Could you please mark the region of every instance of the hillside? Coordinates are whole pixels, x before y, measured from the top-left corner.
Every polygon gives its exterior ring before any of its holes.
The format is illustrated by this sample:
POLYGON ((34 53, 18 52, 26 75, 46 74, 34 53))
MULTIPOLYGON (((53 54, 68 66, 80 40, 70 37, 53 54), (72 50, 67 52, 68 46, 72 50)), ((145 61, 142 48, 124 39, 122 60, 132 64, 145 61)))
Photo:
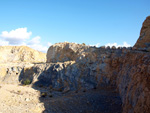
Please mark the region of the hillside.
POLYGON ((17 62, 45 62, 46 60, 46 54, 35 50, 30 48, 26 46, 0 46, 0 63, 12 62, 16 63, 17 62))

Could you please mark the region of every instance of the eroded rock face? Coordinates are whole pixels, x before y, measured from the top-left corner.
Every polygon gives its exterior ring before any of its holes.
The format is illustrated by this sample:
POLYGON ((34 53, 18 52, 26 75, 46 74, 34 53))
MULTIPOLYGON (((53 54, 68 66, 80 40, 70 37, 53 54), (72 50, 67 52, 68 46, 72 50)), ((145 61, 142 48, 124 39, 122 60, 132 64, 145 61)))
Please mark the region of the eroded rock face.
MULTIPOLYGON (((65 47, 67 45, 63 43, 61 43, 62 45, 61 49, 51 48, 50 47, 51 53, 49 50, 49 55, 54 51, 55 51, 55 55, 47 62, 57 62, 57 60, 60 62, 69 61, 73 60, 76 62, 72 65, 68 65, 63 72, 67 72, 58 76, 63 77, 67 75, 69 78, 64 81, 69 81, 66 83, 69 84, 73 84, 69 86, 68 85, 69 89, 85 89, 97 87, 100 85, 106 85, 115 86, 117 87, 122 99, 123 105, 123 112, 125 113, 136 112, 138 111, 148 113, 150 110, 150 95, 150 88, 149 90, 150 85, 149 84, 150 80, 149 75, 150 75, 149 68, 149 59, 150 54, 148 51, 148 47, 147 42, 150 42, 148 37, 149 27, 142 27, 142 28, 141 32, 145 32, 146 34, 142 42, 137 41, 137 42, 133 48, 123 48, 117 49, 111 48, 113 49, 107 48, 95 48, 89 47, 87 51, 82 50, 84 54, 76 54, 81 52, 74 53, 71 51, 67 51, 65 47), (69 55, 63 55, 67 53, 69 55), (145 49, 140 49, 142 48, 147 48, 145 49), (60 57, 57 57, 57 53, 58 55, 60 57), (61 54, 62 56, 59 55, 61 54)), ((147 26, 148 21, 146 20, 143 25, 143 26, 147 26)), ((63 79, 65 78, 60 78, 62 79, 56 81, 63 81, 60 83, 64 83, 63 79)), ((64 86, 63 84, 59 86, 64 86)))
MULTIPOLYGON (((114 86, 116 85, 116 79, 117 75, 115 73, 117 72, 108 71, 111 69, 111 65, 110 65, 112 57, 113 58, 121 55, 122 51, 121 49, 119 50, 114 50, 108 49, 106 52, 105 48, 94 48, 92 53, 87 52, 83 58, 75 61, 71 61, 55 63, 37 64, 29 64, 13 66, 7 67, 9 66, 3 66, 2 70, 3 70, 7 71, 1 75, 2 81, 0 82, 5 83, 10 83, 17 84, 20 82, 22 82, 27 79, 27 78, 31 80, 33 85, 38 86, 42 85, 45 86, 49 87, 50 85, 54 88, 56 89, 60 89, 61 87, 62 91, 70 90, 69 91, 75 90, 79 90, 96 88, 100 85, 104 84, 108 85, 110 84, 114 86), (111 52, 112 53, 114 54, 112 56, 111 52), (18 80, 19 77, 19 82, 18 80)), ((115 65, 114 62, 113 65, 115 65)))
POLYGON ((79 44, 73 43, 63 42, 65 43, 58 43, 53 45, 48 49, 47 56, 47 63, 52 63, 61 62, 70 61, 74 61, 79 57, 81 57, 85 55, 85 51, 86 52, 90 51, 89 48, 90 47, 83 44, 79 44))
POLYGON ((123 112, 126 113, 149 113, 150 109, 150 70, 150 54, 148 51, 147 53, 141 52, 131 52, 122 57, 120 61, 118 61, 118 65, 120 65, 120 71, 118 71, 117 76, 117 85, 119 89, 120 94, 122 99, 123 105, 123 112))
POLYGON ((150 72, 150 52, 137 51, 128 49, 115 49, 117 50, 112 49, 96 48, 93 52, 86 54, 84 58, 81 60, 64 62, 60 63, 35 64, 26 65, 1 68, 3 74, 1 77, 1 83, 17 84, 29 78, 32 82, 33 87, 43 86, 46 87, 51 87, 55 90, 65 92, 71 91, 76 90, 74 91, 85 90, 90 89, 105 85, 116 86, 119 92, 122 99, 123 107, 123 113, 138 112, 136 111, 148 113, 150 109, 149 110, 150 102, 150 76, 149 78, 150 72))
POLYGON ((134 46, 134 47, 139 48, 146 48, 150 47, 150 17, 149 15, 143 23, 140 34, 139 38, 134 46))
MULTIPOLYGON (((14 66, 8 66, 6 65, 0 66, 0 71, 3 73, 0 73, 0 82, 3 83, 18 84, 22 82, 27 79, 31 80, 33 87, 43 86, 46 87, 50 87, 58 91, 66 92, 71 91, 85 90, 107 85, 108 86, 115 86, 121 96, 123 109, 123 113, 139 113, 143 112, 145 113, 149 113, 150 109, 150 65, 149 67, 150 61, 150 53, 148 50, 150 40, 149 35, 149 16, 143 24, 141 31, 141 37, 143 32, 145 35, 141 39, 139 38, 137 42, 133 48, 121 48, 117 49, 113 47, 112 49, 108 47, 108 48, 103 47, 99 48, 91 47, 79 44, 71 43, 59 43, 51 46, 48 51, 47 56, 47 63, 35 64, 25 64, 14 66), (141 48, 147 48, 145 49, 139 49, 141 48)), ((7 53, 9 63, 16 60, 11 59, 11 53, 10 57, 7 53)), ((23 58, 15 54, 14 54, 14 59, 23 58)), ((16 52, 21 51, 20 49, 16 52)), ((15 53, 13 50, 12 53, 15 53)), ((24 62, 24 56, 23 59, 24 62)))
POLYGON ((36 62, 45 62, 46 60, 46 54, 35 50, 30 48, 26 46, 0 46, 0 63, 11 62, 33 62, 31 63, 36 62))

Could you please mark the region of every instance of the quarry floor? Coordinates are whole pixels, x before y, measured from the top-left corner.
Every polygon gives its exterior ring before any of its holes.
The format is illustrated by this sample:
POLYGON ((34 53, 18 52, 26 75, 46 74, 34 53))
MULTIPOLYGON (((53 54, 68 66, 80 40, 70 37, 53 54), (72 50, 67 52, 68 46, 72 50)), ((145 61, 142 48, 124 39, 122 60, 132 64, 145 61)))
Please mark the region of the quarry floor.
POLYGON ((112 88, 104 87, 88 90, 87 91, 73 92, 64 93, 56 91, 52 91, 52 92, 45 88, 33 88, 29 86, 25 86, 8 84, 0 84, 0 113, 121 113, 122 111, 122 105, 120 97, 116 90, 112 88), (43 95, 46 97, 42 97, 42 92, 46 93, 48 95, 43 95))

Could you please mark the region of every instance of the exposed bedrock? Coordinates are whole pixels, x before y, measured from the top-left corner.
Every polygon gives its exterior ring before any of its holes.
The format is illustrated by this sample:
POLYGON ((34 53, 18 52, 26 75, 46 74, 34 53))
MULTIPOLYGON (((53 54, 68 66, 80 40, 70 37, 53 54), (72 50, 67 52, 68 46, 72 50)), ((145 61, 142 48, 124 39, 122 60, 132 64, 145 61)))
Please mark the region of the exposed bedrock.
POLYGON ((123 112, 126 113, 149 113, 150 109, 150 57, 149 46, 150 40, 149 30, 150 32, 149 25, 149 18, 148 16, 143 25, 142 30, 140 31, 145 33, 144 37, 138 40, 134 47, 126 48, 112 48, 106 47, 108 48, 102 47, 98 48, 94 47, 90 47, 83 44, 67 43, 69 42, 62 43, 58 43, 50 47, 47 53, 47 63, 32 64, 28 63, 22 63, 14 65, 4 65, 4 64, 0 66, 0 82, 3 83, 17 84, 24 83, 27 79, 31 81, 31 85, 34 87, 50 87, 58 91, 62 91, 64 93, 70 91, 86 90, 89 89, 96 88, 100 86, 111 86, 116 87, 116 89, 120 94, 122 100, 123 112))
POLYGON ((134 47, 139 48, 149 48, 150 51, 150 16, 148 16, 145 21, 144 21, 141 29, 139 38, 134 46, 134 47))
POLYGON ((78 57, 86 55, 85 54, 85 52, 90 52, 90 47, 85 45, 86 44, 79 44, 73 43, 66 42, 62 43, 57 43, 53 45, 48 49, 47 56, 47 63, 54 63, 59 62, 72 61, 76 60, 78 57))
POLYGON ((123 107, 123 112, 125 113, 129 112, 130 113, 148 113, 150 110, 150 64, 150 54, 148 51, 147 53, 141 52, 132 52, 128 53, 119 59, 119 70, 117 74, 117 85, 122 99, 123 107))
POLYGON ((1 77, 2 83, 8 83, 15 84, 22 83, 29 78, 32 82, 33 87, 51 87, 55 90, 64 92, 72 91, 85 90, 107 85, 112 86, 116 86, 119 92, 122 99, 123 105, 123 112, 136 112, 140 111, 140 112, 144 111, 145 113, 149 111, 150 101, 150 84, 149 86, 150 78, 150 53, 148 52, 139 51, 127 49, 105 49, 105 51, 100 48, 96 48, 93 52, 89 53, 83 58, 77 61, 72 61, 55 63, 35 64, 30 64, 22 66, 10 67, 4 68, 1 70, 6 70, 1 77))

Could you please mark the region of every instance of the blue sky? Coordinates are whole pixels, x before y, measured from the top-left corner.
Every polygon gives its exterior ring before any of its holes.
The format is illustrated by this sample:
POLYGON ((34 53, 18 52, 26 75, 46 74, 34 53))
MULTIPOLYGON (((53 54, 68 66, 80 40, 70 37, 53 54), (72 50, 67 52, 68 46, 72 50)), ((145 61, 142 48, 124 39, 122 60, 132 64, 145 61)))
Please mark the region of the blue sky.
POLYGON ((133 46, 138 38, 142 24, 146 17, 150 15, 150 0, 1 0, 0 3, 0 45, 26 45, 35 49, 46 52, 47 48, 52 44, 60 42, 68 41, 69 42, 84 43, 88 45, 96 45, 100 46, 107 45, 116 44, 116 46, 121 45, 119 46, 125 45, 129 45, 133 46))

